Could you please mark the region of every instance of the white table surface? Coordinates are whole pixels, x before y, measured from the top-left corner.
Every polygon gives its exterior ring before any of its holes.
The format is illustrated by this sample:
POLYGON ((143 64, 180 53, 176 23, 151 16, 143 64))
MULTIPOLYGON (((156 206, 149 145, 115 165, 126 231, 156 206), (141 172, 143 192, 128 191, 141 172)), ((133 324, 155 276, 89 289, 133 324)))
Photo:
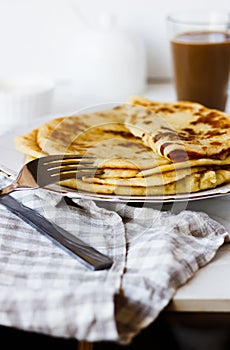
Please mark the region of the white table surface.
MULTIPOLYGON (((179 288, 168 308, 169 310, 180 311, 209 312, 230 312, 230 244, 226 243, 220 248, 212 261, 207 265, 199 270, 192 279, 183 286, 179 288)), ((51 115, 55 116, 72 114, 74 112, 80 112, 94 105, 104 105, 113 101, 88 100, 87 97, 78 95, 78 88, 67 84, 56 87, 51 115)), ((230 231, 230 196, 218 197, 210 199, 205 199, 198 201, 191 201, 186 208, 206 212, 214 219, 225 225, 226 229, 230 231)), ((159 101, 171 101, 175 100, 175 93, 173 85, 169 83, 165 84, 160 83, 149 85, 141 95, 159 101)), ((2 147, 1 151, 0 163, 4 164, 9 167, 15 154, 14 146, 11 139, 6 135, 5 139, 8 145, 2 147)), ((15 168, 19 167, 18 158, 15 161, 15 168)), ((230 100, 227 108, 230 111, 230 100)), ((39 125, 40 121, 35 121, 39 125)))

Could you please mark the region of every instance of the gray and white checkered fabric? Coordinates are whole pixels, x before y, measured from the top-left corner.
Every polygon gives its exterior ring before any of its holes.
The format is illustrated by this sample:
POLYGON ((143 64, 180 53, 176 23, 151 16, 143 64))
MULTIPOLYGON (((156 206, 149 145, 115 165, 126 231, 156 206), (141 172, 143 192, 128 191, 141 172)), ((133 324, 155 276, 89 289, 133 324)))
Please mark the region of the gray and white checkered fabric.
POLYGON ((196 271, 210 261, 224 241, 229 239, 229 235, 223 226, 212 219, 206 214, 194 211, 184 210, 177 214, 146 208, 133 207, 122 204, 114 204, 108 209, 92 201, 76 200, 76 206, 69 206, 59 195, 41 189, 39 190, 16 192, 12 195, 51 220, 113 258, 115 262, 110 270, 92 271, 88 269, 72 256, 0 205, 0 324, 19 328, 19 329, 92 342, 104 340, 128 344, 145 327, 155 320, 161 311, 166 307, 178 288, 194 275, 196 271))

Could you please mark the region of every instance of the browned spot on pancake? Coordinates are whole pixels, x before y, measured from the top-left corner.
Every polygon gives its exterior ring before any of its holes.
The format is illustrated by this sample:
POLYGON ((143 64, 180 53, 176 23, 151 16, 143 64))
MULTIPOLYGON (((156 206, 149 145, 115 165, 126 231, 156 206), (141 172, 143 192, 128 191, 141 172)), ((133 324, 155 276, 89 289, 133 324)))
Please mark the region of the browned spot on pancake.
POLYGON ((152 121, 150 120, 148 121, 143 121, 143 124, 147 125, 152 123, 152 121))
POLYGON ((153 112, 157 113, 161 112, 166 113, 174 113, 174 110, 172 108, 166 107, 162 107, 158 108, 153 112))
POLYGON ((197 133, 191 128, 187 128, 187 127, 181 130, 183 131, 181 132, 185 131, 183 132, 188 133, 194 135, 197 133))
POLYGON ((141 101, 141 103, 139 100, 135 100, 131 102, 133 103, 131 104, 143 106, 147 107, 149 104, 147 103, 145 103, 141 101))
POLYGON ((156 106, 160 103, 156 102, 150 102, 149 105, 152 106, 156 106))
POLYGON ((193 107, 189 105, 183 104, 185 105, 175 103, 174 105, 173 103, 173 108, 177 110, 177 112, 192 111, 193 109, 193 107))
POLYGON ((134 146, 138 148, 143 149, 143 145, 142 144, 138 144, 131 141, 132 142, 128 141, 127 142, 123 143, 125 142, 121 142, 117 144, 123 147, 132 147, 134 146))
POLYGON ((153 141, 156 142, 162 139, 167 138, 171 141, 172 140, 178 140, 179 138, 178 134, 174 132, 159 132, 159 133, 154 136, 156 137, 153 137, 153 141))
POLYGON ((132 138, 135 139, 135 137, 131 134, 128 132, 123 131, 109 130, 110 131, 104 130, 103 133, 106 134, 106 133, 110 135, 118 136, 126 138, 130 138, 128 139, 132 138))
POLYGON ((221 146, 221 142, 215 141, 213 141, 209 143, 212 145, 215 146, 221 146))
POLYGON ((204 136, 207 138, 214 137, 212 136, 222 135, 226 133, 226 131, 224 130, 222 131, 218 129, 213 129, 211 130, 210 130, 204 133, 204 136))
POLYGON ((219 113, 218 111, 211 111, 211 112, 205 115, 203 115, 199 112, 193 114, 197 116, 198 116, 197 120, 191 122, 190 124, 192 125, 196 125, 201 123, 210 125, 212 128, 217 129, 229 129, 230 127, 230 121, 219 113))
POLYGON ((69 135, 67 135, 60 130, 56 129, 54 129, 52 133, 52 139, 55 139, 60 140, 58 141, 67 145, 69 145, 73 140, 70 139, 69 135))
POLYGON ((197 143, 197 134, 193 129, 187 128, 182 129, 179 133, 178 131, 178 136, 181 140, 186 141, 192 141, 197 143))

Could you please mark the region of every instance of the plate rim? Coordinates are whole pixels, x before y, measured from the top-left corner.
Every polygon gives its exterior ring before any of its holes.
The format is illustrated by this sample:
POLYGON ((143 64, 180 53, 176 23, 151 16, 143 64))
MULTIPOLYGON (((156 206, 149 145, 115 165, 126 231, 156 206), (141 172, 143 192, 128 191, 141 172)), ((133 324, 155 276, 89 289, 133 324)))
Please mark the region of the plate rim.
POLYGON ((160 196, 162 195, 154 196, 130 196, 111 194, 103 194, 78 190, 71 189, 67 187, 55 184, 46 187, 46 189, 52 192, 58 193, 64 196, 74 199, 82 199, 100 201, 117 202, 121 203, 128 202, 137 202, 141 203, 145 202, 150 203, 164 203, 181 202, 199 200, 208 199, 213 198, 218 196, 222 196, 230 194, 230 184, 226 184, 217 188, 198 192, 180 194, 170 195, 160 196))

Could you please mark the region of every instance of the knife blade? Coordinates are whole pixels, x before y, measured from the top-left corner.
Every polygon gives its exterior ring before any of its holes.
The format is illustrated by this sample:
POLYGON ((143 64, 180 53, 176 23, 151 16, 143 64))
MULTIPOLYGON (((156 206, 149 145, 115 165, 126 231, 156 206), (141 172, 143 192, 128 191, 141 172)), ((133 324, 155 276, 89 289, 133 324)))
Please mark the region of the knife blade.
POLYGON ((113 261, 110 257, 103 254, 94 248, 90 246, 83 241, 64 229, 54 223, 52 223, 43 216, 36 211, 24 205, 20 202, 8 194, 7 196, 0 197, 0 204, 8 208, 12 213, 16 215, 34 228, 41 233, 72 255, 73 255, 82 263, 87 267, 93 270, 99 270, 108 269, 113 265, 113 261))

